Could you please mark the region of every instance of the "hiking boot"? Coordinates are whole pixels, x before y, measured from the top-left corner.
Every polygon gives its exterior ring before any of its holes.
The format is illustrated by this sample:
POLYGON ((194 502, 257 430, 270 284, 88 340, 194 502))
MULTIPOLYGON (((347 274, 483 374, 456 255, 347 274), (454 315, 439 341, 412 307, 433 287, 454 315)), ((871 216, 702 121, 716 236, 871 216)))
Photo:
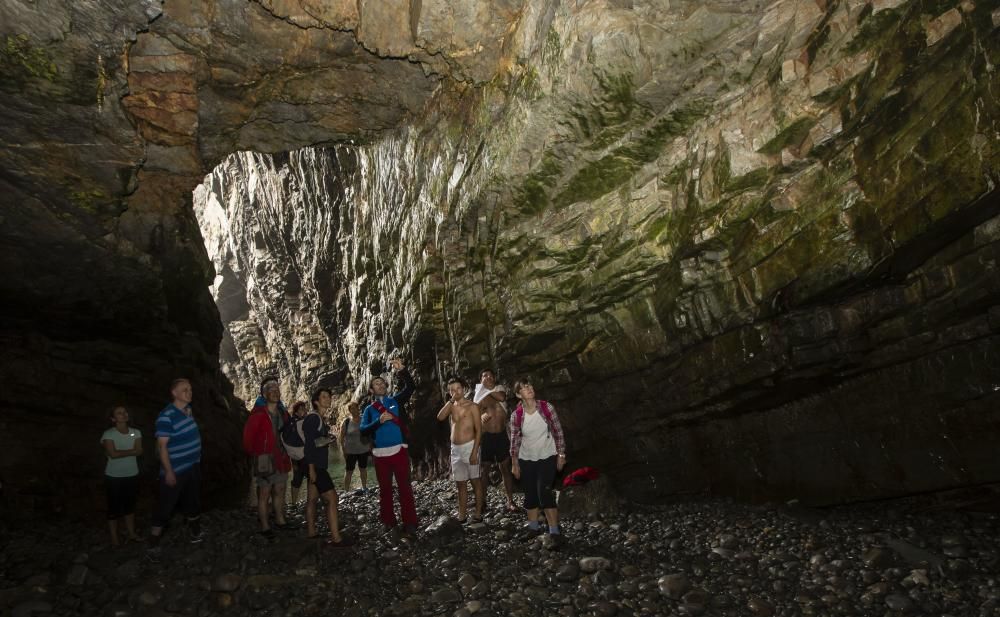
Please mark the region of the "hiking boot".
POLYGON ((515 538, 522 541, 528 541, 532 540, 540 535, 546 530, 542 527, 535 529, 525 525, 515 533, 515 538))

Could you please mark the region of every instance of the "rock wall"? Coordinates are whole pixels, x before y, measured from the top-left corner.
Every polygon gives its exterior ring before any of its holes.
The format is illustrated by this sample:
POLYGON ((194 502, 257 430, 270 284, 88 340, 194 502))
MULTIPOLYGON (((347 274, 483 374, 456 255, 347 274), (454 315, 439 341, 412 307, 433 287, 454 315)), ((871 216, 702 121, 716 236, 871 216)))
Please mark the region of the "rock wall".
POLYGON ((358 391, 392 346, 406 349, 427 385, 419 412, 428 424, 447 375, 497 364, 506 378, 530 371, 565 411, 574 461, 609 471, 630 499, 654 500, 707 490, 751 499, 798 498, 821 503, 919 492, 998 479, 988 443, 996 433, 996 333, 997 125, 994 22, 989 6, 843 3, 697 8, 680 4, 656 13, 607 4, 599 26, 594 6, 556 9, 542 45, 505 88, 452 96, 450 123, 432 114, 420 130, 400 132, 377 145, 293 152, 289 159, 235 154, 211 176, 216 225, 196 206, 218 270, 252 273, 271 281, 269 298, 255 298, 268 317, 230 324, 239 366, 251 366, 262 350, 313 354, 297 363, 266 357, 300 391, 328 377, 358 391), (252 243, 292 247, 294 254, 250 249, 252 243), (691 59, 685 71, 665 71, 678 56, 691 59))
POLYGON ((196 406, 207 427, 206 468, 209 494, 231 502, 247 472, 238 444, 244 409, 218 365, 224 330, 209 288, 215 278, 192 209, 192 191, 225 155, 243 149, 270 152, 350 141, 371 142, 420 113, 441 82, 475 85, 491 78, 499 68, 501 51, 517 33, 508 26, 533 21, 520 2, 457 6, 443 0, 419 3, 339 2, 148 1, 133 3, 87 0, 71 3, 12 0, 0 6, 0 172, 3 306, 0 335, 13 349, 0 363, 0 374, 9 386, 0 397, 7 449, 0 457, 0 482, 17 512, 47 511, 49 502, 100 501, 102 457, 95 441, 104 427, 108 407, 122 401, 151 438, 153 417, 166 401, 165 384, 181 373, 195 380, 196 406), (22 441, 38 421, 51 428, 30 446, 22 441))
MULTIPOLYGON (((194 371, 225 424, 216 435, 234 461, 239 412, 217 362, 245 397, 263 372, 277 371, 297 397, 319 382, 340 384, 355 394, 392 348, 403 348, 419 378, 417 458, 425 472, 437 471, 443 427, 430 420, 444 375, 496 364, 507 379, 529 371, 565 414, 573 463, 602 467, 627 497, 650 501, 703 490, 754 499, 798 497, 822 503, 998 481, 1000 467, 988 453, 997 433, 995 374, 997 347, 998 10, 995 3, 939 0, 472 2, 224 2, 110 7, 82 2, 66 8, 7 3, 4 23, 3 182, 12 198, 0 224, 4 240, 4 335, 22 354, 4 361, 5 381, 23 384, 0 400, 15 435, 48 403, 33 396, 68 356, 78 364, 51 394, 88 410, 121 391, 141 397, 178 370, 194 371), (102 366, 110 377, 91 377, 87 368, 102 366)), ((22 474, 19 454, 3 461, 4 473, 22 474)))

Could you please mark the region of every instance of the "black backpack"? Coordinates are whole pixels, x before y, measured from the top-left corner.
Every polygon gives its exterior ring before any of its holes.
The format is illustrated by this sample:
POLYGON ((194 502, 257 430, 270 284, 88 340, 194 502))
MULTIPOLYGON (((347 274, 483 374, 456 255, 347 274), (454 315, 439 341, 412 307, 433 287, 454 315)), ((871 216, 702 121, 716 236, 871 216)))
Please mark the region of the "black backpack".
POLYGON ((280 439, 285 450, 291 459, 297 461, 301 461, 304 457, 304 435, 302 425, 304 420, 293 417, 290 421, 285 423, 281 430, 280 439))

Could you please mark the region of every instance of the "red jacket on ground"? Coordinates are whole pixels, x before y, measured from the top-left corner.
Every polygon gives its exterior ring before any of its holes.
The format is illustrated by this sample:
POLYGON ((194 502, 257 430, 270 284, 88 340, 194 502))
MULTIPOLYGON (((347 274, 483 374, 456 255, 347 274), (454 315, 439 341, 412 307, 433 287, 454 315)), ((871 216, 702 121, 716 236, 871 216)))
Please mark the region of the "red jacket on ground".
MULTIPOLYGON (((246 453, 253 457, 265 454, 272 454, 274 458, 275 470, 280 473, 287 473, 292 469, 291 460, 283 448, 274 430, 272 422, 267 410, 267 406, 263 399, 259 398, 246 422, 243 433, 243 447, 246 453)), ((279 409, 285 423, 290 422, 290 417, 282 405, 279 409)))

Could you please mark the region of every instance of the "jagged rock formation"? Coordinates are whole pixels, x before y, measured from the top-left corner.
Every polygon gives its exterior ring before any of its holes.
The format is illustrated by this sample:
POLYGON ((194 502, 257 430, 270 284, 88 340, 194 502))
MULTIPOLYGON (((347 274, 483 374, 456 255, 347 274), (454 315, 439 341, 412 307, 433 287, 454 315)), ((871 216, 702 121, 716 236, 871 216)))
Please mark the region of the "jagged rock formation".
MULTIPOLYGON (((276 370, 299 396, 316 381, 363 383, 391 346, 404 348, 422 382, 418 409, 433 408, 440 377, 488 364, 537 375, 543 392, 566 408, 573 459, 605 468, 629 498, 651 499, 703 489, 752 498, 797 496, 824 503, 995 481, 997 327, 998 22, 995 2, 921 0, 732 2, 319 2, 175 3, 143 5, 112 13, 93 3, 53 8, 50 31, 39 29, 38 10, 17 2, 4 7, 4 42, 4 186, 13 199, 3 215, 5 286, 4 337, 25 352, 3 368, 23 389, 4 395, 16 428, 52 405, 29 395, 52 376, 53 359, 70 354, 82 366, 56 369, 74 377, 52 395, 106 399, 83 367, 107 365, 111 390, 137 396, 182 367, 208 377, 203 397, 217 402, 230 445, 238 418, 225 381, 213 372, 220 338, 226 372, 245 396, 261 372, 276 370), (227 328, 223 339, 208 284, 227 328), (221 161, 194 199, 189 193, 221 161), (36 257, 36 236, 50 249, 36 257)), ((425 443, 438 427, 424 423, 425 443)))

